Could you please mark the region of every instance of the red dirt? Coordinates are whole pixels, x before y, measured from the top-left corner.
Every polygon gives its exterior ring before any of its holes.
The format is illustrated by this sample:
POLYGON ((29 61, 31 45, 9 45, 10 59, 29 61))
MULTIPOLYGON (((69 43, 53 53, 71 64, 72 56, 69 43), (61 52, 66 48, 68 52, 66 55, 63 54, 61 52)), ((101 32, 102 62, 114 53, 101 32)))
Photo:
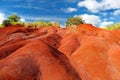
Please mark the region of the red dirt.
POLYGON ((93 26, 89 24, 78 25, 76 32, 74 32, 68 29, 64 29, 53 27, 45 27, 37 29, 27 28, 22 27, 19 25, 8 27, 7 27, 0 29, 0 80, 120 80, 120 49, 120 32, 119 30, 115 31, 110 31, 98 28, 93 26))

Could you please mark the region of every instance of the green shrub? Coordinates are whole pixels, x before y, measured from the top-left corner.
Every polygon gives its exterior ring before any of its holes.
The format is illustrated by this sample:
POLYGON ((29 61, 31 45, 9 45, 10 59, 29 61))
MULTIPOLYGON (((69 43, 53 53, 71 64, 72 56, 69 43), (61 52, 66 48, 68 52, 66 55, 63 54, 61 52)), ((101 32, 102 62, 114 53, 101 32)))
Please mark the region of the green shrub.
POLYGON ((8 19, 9 20, 13 22, 19 22, 20 21, 20 17, 18 16, 19 15, 13 14, 9 16, 8 19))
POLYGON ((1 23, 0 26, 0 28, 3 28, 4 27, 1 23))
POLYGON ((20 17, 15 14, 13 14, 9 16, 8 19, 3 21, 2 24, 3 26, 16 25, 17 24, 24 25, 24 23, 20 21, 20 17))
POLYGON ((120 29, 120 22, 118 23, 116 23, 112 25, 110 25, 106 27, 105 28, 105 29, 110 30, 116 30, 120 29))
POLYGON ((2 23, 3 26, 7 26, 11 25, 11 21, 9 20, 4 20, 2 23))
POLYGON ((75 25, 84 24, 84 20, 83 22, 82 18, 78 17, 71 17, 67 19, 66 23, 66 27, 69 27, 75 25))
POLYGON ((24 26, 27 27, 37 28, 49 26, 56 26, 57 27, 61 25, 57 23, 46 22, 44 21, 36 21, 34 22, 28 22, 24 23, 24 26))

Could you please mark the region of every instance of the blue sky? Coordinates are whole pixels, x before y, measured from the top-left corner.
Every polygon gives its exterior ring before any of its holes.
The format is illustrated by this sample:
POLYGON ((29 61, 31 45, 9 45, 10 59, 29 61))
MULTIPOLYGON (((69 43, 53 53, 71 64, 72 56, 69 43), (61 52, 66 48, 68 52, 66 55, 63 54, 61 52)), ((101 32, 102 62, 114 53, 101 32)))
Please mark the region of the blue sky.
POLYGON ((37 20, 52 21, 52 22, 55 21, 60 22, 62 26, 64 26, 67 19, 67 18, 72 17, 78 16, 83 18, 84 19, 86 23, 90 23, 97 26, 102 27, 115 23, 120 21, 120 0, 0 0, 0 23, 9 16, 9 15, 14 13, 20 16, 22 21, 30 22, 33 21, 37 20))

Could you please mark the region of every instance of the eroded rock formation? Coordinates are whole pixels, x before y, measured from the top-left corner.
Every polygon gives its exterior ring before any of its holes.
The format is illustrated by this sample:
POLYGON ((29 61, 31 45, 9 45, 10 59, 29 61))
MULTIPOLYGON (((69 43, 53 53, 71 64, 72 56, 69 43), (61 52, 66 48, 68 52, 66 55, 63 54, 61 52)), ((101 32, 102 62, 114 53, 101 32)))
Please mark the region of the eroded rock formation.
POLYGON ((114 31, 110 31, 98 28, 93 26, 89 24, 82 24, 84 25, 79 25, 76 30, 77 31, 72 31, 66 28, 47 27, 45 27, 37 29, 30 28, 26 28, 19 26, 20 25, 16 26, 7 27, 0 29, 0 80, 120 80, 120 34, 119 36, 120 32, 119 30, 114 31))

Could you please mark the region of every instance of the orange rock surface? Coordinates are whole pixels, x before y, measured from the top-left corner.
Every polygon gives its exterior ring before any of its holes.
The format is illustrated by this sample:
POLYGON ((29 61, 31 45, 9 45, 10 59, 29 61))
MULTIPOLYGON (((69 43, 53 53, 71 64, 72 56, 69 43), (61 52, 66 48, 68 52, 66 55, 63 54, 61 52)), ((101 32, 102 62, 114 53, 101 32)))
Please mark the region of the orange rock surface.
POLYGON ((89 24, 82 24, 77 27, 76 31, 71 31, 70 29, 66 28, 46 27, 34 29, 32 28, 26 28, 22 27, 19 25, 7 27, 0 29, 0 80, 120 80, 120 31, 116 30, 110 31, 99 28, 96 27, 89 24))

